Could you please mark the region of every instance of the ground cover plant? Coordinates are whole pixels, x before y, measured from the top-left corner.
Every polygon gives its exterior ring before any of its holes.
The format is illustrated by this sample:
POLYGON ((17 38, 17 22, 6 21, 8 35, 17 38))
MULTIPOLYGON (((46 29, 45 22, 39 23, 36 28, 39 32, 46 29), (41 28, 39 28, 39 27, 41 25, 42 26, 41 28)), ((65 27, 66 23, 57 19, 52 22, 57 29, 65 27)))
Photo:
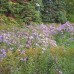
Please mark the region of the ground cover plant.
POLYGON ((64 23, 66 24, 62 24, 56 25, 58 24, 53 23, 49 25, 42 24, 40 25, 30 25, 28 26, 26 25, 21 28, 18 27, 13 25, 11 28, 7 29, 1 29, 0 32, 0 74, 73 74, 74 72, 74 63, 73 65, 74 57, 73 59, 74 55, 74 25, 69 22, 64 23))

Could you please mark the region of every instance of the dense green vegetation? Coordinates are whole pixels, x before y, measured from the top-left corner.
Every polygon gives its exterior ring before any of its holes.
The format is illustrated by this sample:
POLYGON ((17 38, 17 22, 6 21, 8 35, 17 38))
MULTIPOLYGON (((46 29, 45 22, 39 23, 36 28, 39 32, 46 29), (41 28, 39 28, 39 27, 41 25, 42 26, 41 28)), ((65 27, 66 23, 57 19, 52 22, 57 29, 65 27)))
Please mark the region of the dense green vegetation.
POLYGON ((25 23, 30 24, 30 22, 39 22, 37 23, 44 22, 49 23, 49 22, 64 23, 68 20, 72 22, 74 22, 74 15, 73 17, 74 13, 74 10, 73 12, 74 8, 74 1, 72 0, 25 0, 27 1, 21 0, 22 1, 18 0, 0 0, 0 14, 5 14, 6 16, 10 16, 14 18, 20 19, 25 22, 25 23))

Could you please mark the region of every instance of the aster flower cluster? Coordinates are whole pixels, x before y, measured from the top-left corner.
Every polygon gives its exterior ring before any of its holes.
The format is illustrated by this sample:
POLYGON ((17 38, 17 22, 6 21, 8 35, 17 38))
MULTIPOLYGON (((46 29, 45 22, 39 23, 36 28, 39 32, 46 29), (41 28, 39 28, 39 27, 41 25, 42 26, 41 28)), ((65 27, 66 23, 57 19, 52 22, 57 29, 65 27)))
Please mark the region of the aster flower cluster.
POLYGON ((0 42, 3 42, 3 37, 4 36, 0 35, 0 42))
POLYGON ((56 33, 55 38, 61 42, 63 45, 64 43, 67 44, 73 40, 74 42, 74 25, 73 25, 68 22, 64 23, 66 24, 62 24, 58 27, 57 28, 57 35, 56 33), (70 39, 71 39, 71 40, 70 41, 70 39))
POLYGON ((68 22, 65 22, 67 23, 61 25, 56 29, 60 32, 65 31, 70 33, 74 33, 74 26, 68 22))
POLYGON ((4 49, 0 49, 0 61, 2 61, 2 59, 6 57, 6 50, 4 49))
POLYGON ((22 31, 18 31, 15 33, 15 32, 4 32, 4 33, 2 33, 2 35, 0 35, 0 41, 9 42, 9 43, 14 43, 14 44, 19 43, 17 42, 17 38, 21 39, 20 38, 23 38, 24 37, 29 39, 29 38, 31 39, 32 38, 33 39, 34 37, 33 36, 37 36, 37 39, 39 36, 48 37, 51 36, 52 34, 56 34, 57 33, 57 31, 60 31, 60 32, 64 30, 68 32, 72 32, 73 33, 74 32, 74 27, 72 26, 72 24, 69 23, 69 22, 66 22, 65 24, 60 25, 59 27, 56 28, 54 25, 47 26, 43 24, 42 25, 35 27, 32 26, 32 28, 29 27, 30 30, 29 31, 31 30, 32 33, 29 33, 24 31, 22 32, 22 31), (3 40, 4 37, 4 40, 3 40), (36 28, 34 29, 34 28, 36 28), (31 36, 29 37, 29 36, 31 36), (32 37, 30 38, 30 37, 32 37))
MULTIPOLYGON (((28 48, 32 47, 35 48, 33 47, 45 48, 45 49, 49 46, 53 47, 57 47, 58 46, 56 41, 54 37, 54 35, 58 35, 59 37, 62 35, 59 36, 58 33, 62 34, 62 32, 65 37, 64 32, 68 33, 67 32, 69 33, 69 35, 70 33, 73 40, 74 32, 74 26, 68 22, 66 22, 66 23, 59 26, 53 25, 55 24, 51 25, 47 25, 41 24, 42 25, 32 26, 32 25, 25 28, 27 29, 19 29, 21 30, 18 29, 11 32, 7 31, 1 31, 0 34, 0 42, 4 42, 5 43, 9 46, 12 45, 16 45, 17 49, 28 48)), ((11 47, 9 48, 7 48, 11 50, 15 48, 11 47)))

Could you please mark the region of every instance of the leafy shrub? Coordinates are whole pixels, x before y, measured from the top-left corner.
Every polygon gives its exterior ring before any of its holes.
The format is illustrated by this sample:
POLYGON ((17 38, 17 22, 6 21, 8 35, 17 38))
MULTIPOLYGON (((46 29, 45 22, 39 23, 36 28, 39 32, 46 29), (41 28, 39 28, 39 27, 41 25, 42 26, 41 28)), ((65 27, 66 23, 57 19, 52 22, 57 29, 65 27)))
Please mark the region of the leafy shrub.
POLYGON ((52 22, 61 23, 65 23, 67 20, 66 16, 64 11, 66 10, 62 7, 64 7, 64 2, 62 1, 54 1, 56 0, 48 1, 47 0, 45 1, 43 0, 44 8, 44 10, 42 12, 42 18, 43 22, 52 22))
POLYGON ((20 3, 19 1, 15 2, 9 1, 2 1, 1 4, 1 12, 0 10, 1 13, 6 15, 7 16, 15 17, 18 18, 22 19, 25 23, 29 22, 30 24, 31 21, 35 22, 39 22, 37 23, 41 22, 41 20, 40 13, 36 10, 35 5, 33 1, 25 3, 20 3))
POLYGON ((18 26, 20 25, 18 24, 16 20, 15 22, 15 19, 11 17, 7 17, 4 15, 0 15, 0 30, 7 29, 11 28, 15 26, 15 27, 18 26))
POLYGON ((27 3, 29 4, 25 4, 24 7, 24 8, 21 13, 21 17, 25 22, 29 22, 30 24, 31 21, 36 22, 41 22, 40 13, 35 9, 35 5, 32 3, 27 3))
POLYGON ((57 22, 65 23, 67 20, 66 15, 64 11, 58 11, 56 17, 58 17, 54 20, 57 22))
POLYGON ((74 21, 74 15, 72 14, 68 14, 67 17, 69 21, 73 23, 74 21))

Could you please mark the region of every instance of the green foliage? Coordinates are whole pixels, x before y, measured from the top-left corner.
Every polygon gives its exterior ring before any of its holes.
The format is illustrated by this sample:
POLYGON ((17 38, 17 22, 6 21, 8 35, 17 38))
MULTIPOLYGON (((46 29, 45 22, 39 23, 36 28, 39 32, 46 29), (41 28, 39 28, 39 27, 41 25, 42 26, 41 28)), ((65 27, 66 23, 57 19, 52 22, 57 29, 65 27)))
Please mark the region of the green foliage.
POLYGON ((27 23, 29 22, 30 24, 31 21, 36 22, 41 22, 40 13, 35 9, 35 5, 33 3, 29 3, 24 5, 24 9, 19 13, 22 15, 20 15, 23 20, 27 23))
POLYGON ((57 22, 65 23, 67 21, 66 14, 64 11, 58 11, 57 14, 56 18, 57 16, 56 21, 56 22, 59 21, 57 22))
POLYGON ((58 63, 61 64, 61 68, 63 72, 63 74, 70 74, 74 73, 73 69, 74 63, 73 65, 74 58, 72 57, 74 57, 73 53, 74 55, 74 50, 69 48, 65 51, 67 52, 64 52, 64 56, 59 57, 58 63))
POLYGON ((42 12, 42 16, 43 22, 53 22, 60 23, 58 22, 65 23, 67 21, 66 16, 65 9, 63 8, 64 4, 63 2, 58 0, 56 2, 55 0, 49 1, 45 0, 47 1, 43 0, 44 6, 44 10, 42 12))
POLYGON ((36 22, 40 23, 41 21, 40 12, 37 11, 36 8, 34 1, 32 1, 25 3, 24 1, 24 4, 22 0, 21 2, 19 1, 16 2, 18 3, 14 2, 16 3, 9 1, 1 1, 1 5, 0 9, 1 7, 0 13, 4 14, 8 16, 19 18, 23 20, 24 21, 26 22, 24 23, 28 23, 29 21, 29 24, 32 20, 32 22, 36 22))
POLYGON ((2 14, 8 11, 6 10, 8 9, 6 9, 8 5, 8 1, 6 0, 0 0, 0 13, 2 13, 2 14))
POLYGON ((0 0, 0 14, 6 14, 4 15, 14 17, 18 19, 18 18, 25 22, 26 24, 30 24, 32 22, 38 22, 36 23, 44 22, 48 22, 46 23, 53 22, 60 23, 64 23, 68 20, 72 22, 74 22, 74 18, 73 20, 74 16, 73 17, 74 13, 74 10, 73 12, 74 8, 74 1, 72 0, 48 0, 50 1, 46 0, 34 0, 26 1, 20 0, 22 1, 18 0, 16 2, 8 0, 0 0), (41 5, 38 7, 37 4, 41 5))
POLYGON ((64 44, 69 44, 67 43, 70 37, 70 33, 63 31, 64 32, 60 32, 55 35, 55 40, 56 40, 58 45, 59 45, 68 46, 64 44))
POLYGON ((63 1, 65 2, 65 9, 67 13, 67 18, 70 22, 74 22, 74 15, 73 17, 74 13, 74 10, 73 12, 74 8, 74 0, 67 0, 63 1))
MULTIPOLYGON (((34 49, 32 48, 28 50, 25 50, 26 54, 24 53, 22 54, 18 51, 20 50, 17 50, 14 52, 10 50, 7 52, 7 57, 4 59, 3 60, 2 64, 0 61, 0 66, 1 64, 3 69, 2 71, 2 73, 5 68, 5 71, 7 71, 6 67, 7 68, 9 69, 8 73, 9 72, 12 74, 43 74, 50 73, 50 70, 53 64, 53 60, 51 59, 49 58, 51 58, 49 54, 49 50, 48 50, 43 53, 42 54, 42 49, 34 49), (25 60, 20 60, 23 59, 24 56, 25 60), (26 59, 27 58, 29 59, 26 59)), ((1 66, 0 67, 1 69, 1 66)))
POLYGON ((19 26, 19 23, 16 21, 14 21, 16 20, 11 17, 7 17, 4 15, 0 15, 0 30, 7 29, 11 28, 15 26, 15 27, 19 26))
POLYGON ((3 59, 2 63, 0 60, 0 69, 2 72, 2 74, 55 74, 59 73, 60 70, 63 74, 73 74, 74 72, 73 67, 74 69, 74 62, 73 64, 74 58, 73 59, 74 55, 74 50, 69 48, 67 49, 63 48, 65 47, 59 47, 55 48, 51 47, 53 48, 48 49, 45 51, 43 51, 43 50, 39 48, 35 48, 25 49, 25 54, 24 52, 22 53, 17 49, 16 51, 8 50, 7 55, 7 57, 3 59))
POLYGON ((74 23, 74 14, 71 14, 71 13, 67 15, 67 19, 71 22, 74 23))

